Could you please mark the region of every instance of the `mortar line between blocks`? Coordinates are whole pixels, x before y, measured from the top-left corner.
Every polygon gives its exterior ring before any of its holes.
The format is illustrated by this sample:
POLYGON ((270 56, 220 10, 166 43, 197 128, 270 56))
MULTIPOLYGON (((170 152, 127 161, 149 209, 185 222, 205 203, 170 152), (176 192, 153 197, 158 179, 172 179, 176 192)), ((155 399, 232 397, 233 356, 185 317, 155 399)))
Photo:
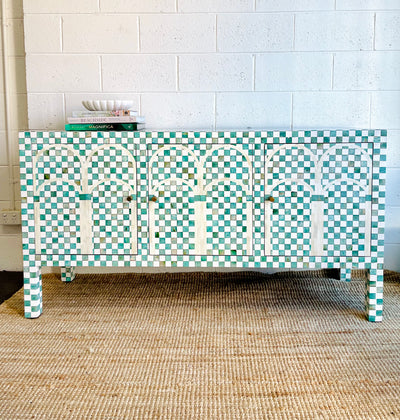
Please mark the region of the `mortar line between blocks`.
POLYGON ((296 13, 294 13, 293 16, 293 36, 292 51, 295 52, 296 50, 296 13))
POLYGON ((218 53, 218 16, 219 15, 215 14, 215 52, 218 53))
POLYGON ((253 69, 252 73, 253 81, 253 90, 255 93, 256 89, 256 54, 253 54, 252 61, 253 69))
POLYGON ((66 97, 65 93, 66 92, 62 93, 62 97, 63 101, 62 99, 63 113, 64 121, 68 120, 67 119, 66 110, 66 97))
POLYGON ((372 125, 372 92, 369 92, 369 129, 371 129, 372 125))
POLYGON ((60 43, 61 53, 65 52, 64 51, 64 47, 63 30, 63 25, 64 23, 63 18, 64 17, 60 16, 60 43))
POLYGON ((292 91, 291 96, 291 130, 293 130, 294 124, 294 115, 293 117, 294 111, 294 94, 292 91))
POLYGON ((138 46, 137 44, 138 52, 141 53, 141 37, 140 16, 138 16, 137 19, 137 32, 138 36, 137 38, 138 46))
POLYGON ((216 130, 217 124, 217 94, 218 93, 214 92, 214 107, 213 111, 214 119, 213 125, 214 125, 213 129, 216 130))
POLYGON ((179 70, 179 56, 178 54, 175 58, 175 63, 176 81, 176 89, 178 93, 180 91, 180 87, 179 70))

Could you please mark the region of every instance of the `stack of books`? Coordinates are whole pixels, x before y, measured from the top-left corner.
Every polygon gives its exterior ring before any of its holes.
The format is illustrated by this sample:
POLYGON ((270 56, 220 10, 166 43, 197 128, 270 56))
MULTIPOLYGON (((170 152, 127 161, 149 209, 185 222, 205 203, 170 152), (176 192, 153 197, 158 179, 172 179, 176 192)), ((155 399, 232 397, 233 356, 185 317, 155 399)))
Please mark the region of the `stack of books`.
POLYGON ((68 123, 64 126, 66 131, 139 131, 145 129, 145 119, 143 116, 139 116, 137 111, 129 110, 99 111, 73 111, 72 116, 67 118, 68 123))

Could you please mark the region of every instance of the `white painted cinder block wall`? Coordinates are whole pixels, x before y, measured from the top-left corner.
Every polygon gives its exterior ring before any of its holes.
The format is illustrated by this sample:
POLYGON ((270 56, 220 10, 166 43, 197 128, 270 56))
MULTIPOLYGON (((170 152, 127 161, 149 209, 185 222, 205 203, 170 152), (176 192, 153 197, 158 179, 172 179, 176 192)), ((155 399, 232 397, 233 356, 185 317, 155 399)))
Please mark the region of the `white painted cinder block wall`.
MULTIPOLYGON (((134 99, 135 107, 146 117, 148 129, 221 129, 388 128, 387 224, 385 253, 387 269, 400 270, 400 0, 81 0, 23 0, 29 129, 62 129, 66 118, 72 110, 81 108, 81 99, 119 98, 134 99)), ((5 200, 6 178, 0 177, 0 200, 5 200)), ((0 265, 6 266, 2 251, 0 265)), ((15 244, 12 250, 17 254, 20 248, 15 244)))
MULTIPOLYGON (((20 209, 18 149, 18 130, 28 128, 27 119, 27 104, 25 74, 25 61, 22 0, 1 0, 4 5, 4 16, 2 3, 0 10, 1 23, 0 44, 2 59, 0 63, 0 209, 20 209), (10 118, 6 119, 6 102, 7 102, 10 118), (8 138, 10 139, 10 154, 7 147, 8 138), (4 79, 7 73, 7 84, 4 79), (8 93, 6 101, 6 89, 8 93), (6 54, 7 59, 3 60, 6 54), (5 33, 3 37, 3 28, 5 33), (4 63, 7 67, 5 70, 4 63)), ((21 226, 0 226, 0 270, 22 270, 21 226)))

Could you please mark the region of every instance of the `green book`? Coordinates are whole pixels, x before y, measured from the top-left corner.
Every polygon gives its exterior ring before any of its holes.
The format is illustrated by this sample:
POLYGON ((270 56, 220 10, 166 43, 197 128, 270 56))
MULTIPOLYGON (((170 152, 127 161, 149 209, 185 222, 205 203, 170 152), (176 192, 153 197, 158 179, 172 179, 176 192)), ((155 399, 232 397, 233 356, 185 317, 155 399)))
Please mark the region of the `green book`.
POLYGON ((145 123, 95 123, 81 124, 77 123, 75 124, 65 124, 65 131, 136 131, 141 130, 145 128, 145 123))

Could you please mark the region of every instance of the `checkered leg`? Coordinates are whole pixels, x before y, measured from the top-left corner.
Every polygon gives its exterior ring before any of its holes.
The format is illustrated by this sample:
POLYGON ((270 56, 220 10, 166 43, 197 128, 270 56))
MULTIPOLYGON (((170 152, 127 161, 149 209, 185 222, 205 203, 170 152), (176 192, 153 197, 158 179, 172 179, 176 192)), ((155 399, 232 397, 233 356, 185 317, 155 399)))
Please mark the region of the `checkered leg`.
POLYGON ((352 272, 351 267, 348 267, 344 265, 345 266, 341 266, 340 271, 340 279, 341 281, 345 281, 350 282, 351 280, 351 276, 352 272))
POLYGON ((31 262, 29 266, 24 267, 24 310, 26 318, 36 318, 40 316, 42 312, 42 287, 41 270, 41 266, 35 262, 31 262))
POLYGON ((75 276, 75 268, 73 267, 69 266, 67 267, 61 267, 61 280, 64 282, 70 282, 74 280, 75 276))
POLYGON ((365 299, 366 313, 368 321, 374 322, 378 322, 382 321, 383 305, 383 269, 377 269, 376 267, 372 267, 369 271, 369 275, 366 280, 366 288, 365 299))

